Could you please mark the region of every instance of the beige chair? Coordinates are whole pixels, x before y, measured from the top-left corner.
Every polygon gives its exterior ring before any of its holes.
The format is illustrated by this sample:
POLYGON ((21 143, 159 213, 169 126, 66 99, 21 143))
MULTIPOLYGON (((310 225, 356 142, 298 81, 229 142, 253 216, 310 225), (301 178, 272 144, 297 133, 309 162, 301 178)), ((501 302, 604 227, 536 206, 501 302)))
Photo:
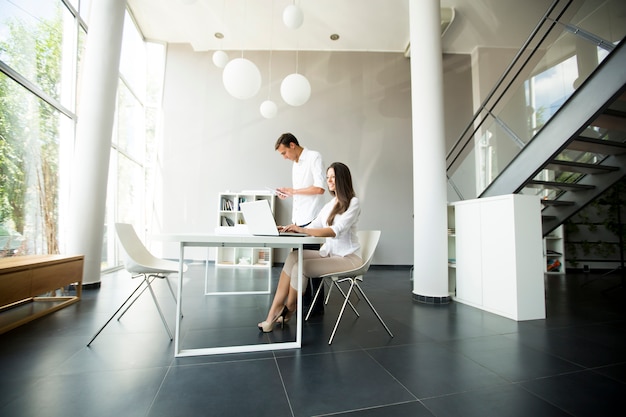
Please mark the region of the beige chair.
POLYGON ((324 282, 328 284, 329 287, 325 302, 327 305, 333 285, 337 288, 344 298, 343 304, 331 335, 328 344, 331 344, 347 304, 349 304, 352 309, 359 318, 359 313, 349 299, 354 288, 358 289, 357 295, 365 300, 387 332, 392 338, 393 335, 359 285, 359 281, 363 283, 363 277, 367 272, 369 268, 381 234, 380 230, 373 230, 371 231, 359 231, 357 233, 361 247, 363 263, 360 267, 350 270, 329 274, 322 276, 322 282, 316 292, 305 319, 308 320, 312 310, 312 306, 314 306, 324 282), (339 284, 343 282, 349 282, 350 285, 346 293, 339 284))
MULTIPOLYGON (((124 264, 125 269, 131 273, 131 278, 137 278, 141 277, 142 281, 139 285, 119 307, 87 344, 88 347, 125 305, 126 309, 118 316, 118 321, 125 313, 143 293, 147 288, 151 294, 162 321, 171 340, 174 338, 168 326, 153 289, 151 285, 155 278, 164 279, 176 303, 176 297, 167 275, 179 272, 179 263, 174 261, 163 260, 152 255, 146 248, 137 235, 132 225, 123 223, 115 223, 116 230, 119 242, 125 255, 124 264), (131 298, 141 289, 139 293, 131 302, 131 298)), ((187 265, 183 265, 183 271, 187 271, 187 265)))

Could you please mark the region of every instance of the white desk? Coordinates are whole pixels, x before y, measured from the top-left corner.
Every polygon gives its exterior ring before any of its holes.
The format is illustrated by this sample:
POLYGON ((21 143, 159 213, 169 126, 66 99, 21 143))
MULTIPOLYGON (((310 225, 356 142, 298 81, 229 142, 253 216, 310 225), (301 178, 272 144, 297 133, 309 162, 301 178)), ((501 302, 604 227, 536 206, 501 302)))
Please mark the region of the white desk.
POLYGON ((297 248, 299 252, 298 273, 302 277, 302 250, 304 244, 319 244, 324 242, 325 238, 309 237, 267 236, 237 235, 193 234, 173 234, 160 237, 164 240, 180 242, 180 260, 178 292, 176 312, 175 347, 175 356, 178 357, 247 352, 300 348, 302 336, 302 282, 298 279, 297 327, 296 342, 288 342, 230 346, 206 348, 180 349, 180 337, 183 290, 183 262, 185 258, 184 253, 186 247, 257 247, 280 248, 297 248))

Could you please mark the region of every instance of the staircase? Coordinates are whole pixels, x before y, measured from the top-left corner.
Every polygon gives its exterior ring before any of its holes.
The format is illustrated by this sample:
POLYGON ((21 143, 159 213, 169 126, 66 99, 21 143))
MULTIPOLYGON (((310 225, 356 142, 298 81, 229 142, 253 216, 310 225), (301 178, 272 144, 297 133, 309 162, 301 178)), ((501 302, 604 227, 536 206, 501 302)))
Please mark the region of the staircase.
POLYGON ((541 195, 543 205, 542 216, 543 236, 547 235, 608 188, 626 175, 626 50, 622 41, 560 109, 479 197, 487 197, 515 193, 541 195))

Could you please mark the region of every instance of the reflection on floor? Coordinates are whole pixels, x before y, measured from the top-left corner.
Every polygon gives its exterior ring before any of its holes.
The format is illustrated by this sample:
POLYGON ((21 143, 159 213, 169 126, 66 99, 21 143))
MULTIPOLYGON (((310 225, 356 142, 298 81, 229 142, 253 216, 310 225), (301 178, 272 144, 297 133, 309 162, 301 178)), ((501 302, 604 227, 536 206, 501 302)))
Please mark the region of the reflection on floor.
MULTIPOLYGON (((371 312, 363 304, 358 319, 348 310, 331 347, 327 344, 339 307, 339 298, 331 298, 326 310, 304 324, 302 349, 182 358, 174 358, 174 343, 169 340, 148 292, 119 321, 114 319, 88 349, 85 344, 137 284, 124 270, 103 276, 101 289, 83 291, 83 301, 0 336, 0 416, 91 416, 309 416, 332 415, 369 416, 594 416, 615 415, 626 408, 626 311, 623 288, 602 291, 619 283, 617 275, 595 280, 593 275, 551 275, 546 277, 547 319, 517 322, 454 302, 443 307, 413 303, 408 269, 374 267, 367 276, 364 289, 395 336, 391 339, 371 312)), ((204 295, 205 291, 263 291, 274 287, 279 268, 273 268, 271 274, 249 269, 221 269, 217 278, 212 265, 205 284, 205 266, 193 264, 185 278, 182 333, 185 346, 275 342, 292 338, 296 327, 292 323, 265 336, 255 326, 265 316, 272 295, 204 295)), ((175 322, 175 304, 164 283, 158 280, 155 289, 172 330, 175 322)))

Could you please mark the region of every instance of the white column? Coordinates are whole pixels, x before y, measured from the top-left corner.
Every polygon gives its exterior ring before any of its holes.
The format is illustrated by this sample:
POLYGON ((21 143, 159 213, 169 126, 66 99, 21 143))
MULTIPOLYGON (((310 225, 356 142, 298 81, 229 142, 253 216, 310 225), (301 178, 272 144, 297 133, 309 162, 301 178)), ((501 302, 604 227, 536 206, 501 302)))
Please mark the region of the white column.
POLYGON ((85 258, 83 284, 96 283, 100 281, 100 268, 103 237, 108 173, 121 47, 126 0, 100 0, 92 2, 83 66, 79 105, 77 112, 78 118, 70 193, 67 252, 73 254, 83 254, 85 258))
POLYGON ((436 0, 410 0, 409 5, 411 57, 412 125, 413 141, 414 225, 414 265, 413 298, 419 301, 438 303, 449 301, 447 260, 447 207, 443 91, 443 80, 440 15, 440 2, 436 0))

